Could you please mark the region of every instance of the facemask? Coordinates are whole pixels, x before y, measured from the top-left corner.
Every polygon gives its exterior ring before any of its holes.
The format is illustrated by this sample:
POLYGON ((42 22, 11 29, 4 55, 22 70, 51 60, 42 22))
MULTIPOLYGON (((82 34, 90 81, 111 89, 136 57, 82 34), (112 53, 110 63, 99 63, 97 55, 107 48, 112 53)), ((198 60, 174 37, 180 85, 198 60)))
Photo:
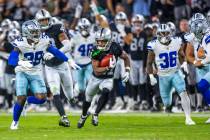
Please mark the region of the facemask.
POLYGON ((125 25, 121 24, 117 24, 116 27, 118 31, 123 31, 125 27, 125 25))
POLYGON ((87 31, 83 30, 81 32, 82 36, 86 36, 85 37, 89 35, 89 33, 87 31))
POLYGON ((169 40, 169 38, 167 37, 161 37, 160 40, 160 42, 164 44, 168 42, 169 40))

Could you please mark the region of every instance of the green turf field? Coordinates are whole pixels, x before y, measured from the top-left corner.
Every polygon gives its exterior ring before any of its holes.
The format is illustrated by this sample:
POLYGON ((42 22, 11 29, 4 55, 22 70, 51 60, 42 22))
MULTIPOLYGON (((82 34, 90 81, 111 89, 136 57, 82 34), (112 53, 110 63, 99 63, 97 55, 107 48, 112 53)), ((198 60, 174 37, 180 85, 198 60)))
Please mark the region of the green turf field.
POLYGON ((76 125, 79 118, 78 114, 70 117, 71 121, 71 127, 67 128, 59 127, 57 123, 59 118, 54 114, 46 113, 39 114, 35 113, 31 113, 26 117, 21 117, 19 126, 19 130, 14 131, 8 130, 11 122, 11 116, 3 113, 4 114, 0 113, 0 140, 75 140, 80 139, 85 140, 87 139, 92 140, 96 140, 103 139, 110 140, 114 139, 119 140, 121 139, 126 140, 136 139, 137 140, 210 140, 210 125, 203 124, 210 114, 194 114, 193 117, 197 124, 196 126, 184 126, 184 116, 179 114, 175 114, 171 115, 161 113, 155 114, 148 113, 144 114, 141 113, 120 114, 104 114, 100 116, 100 124, 96 127, 92 126, 90 122, 90 117, 86 122, 85 127, 81 129, 77 129, 76 125))

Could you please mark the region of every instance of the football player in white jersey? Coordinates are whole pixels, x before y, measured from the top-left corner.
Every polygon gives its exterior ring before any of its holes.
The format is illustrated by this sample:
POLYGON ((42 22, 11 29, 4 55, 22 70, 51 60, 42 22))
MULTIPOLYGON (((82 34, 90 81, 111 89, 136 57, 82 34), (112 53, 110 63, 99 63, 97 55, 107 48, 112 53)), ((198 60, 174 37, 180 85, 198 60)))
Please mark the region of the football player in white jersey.
POLYGON ((17 101, 15 104, 13 112, 13 121, 10 127, 13 130, 18 129, 18 124, 20 115, 23 109, 26 100, 26 98, 28 103, 39 104, 43 104, 46 100, 46 88, 42 74, 41 63, 44 53, 48 51, 49 52, 51 53, 56 57, 64 61, 68 61, 68 57, 67 57, 50 43, 50 41, 49 37, 44 34, 41 34, 40 27, 36 20, 30 20, 25 22, 24 22, 22 26, 22 37, 19 38, 15 40, 13 44, 14 48, 14 49, 10 54, 8 61, 9 65, 13 66, 15 67, 16 79, 16 87, 17 101), (34 96, 31 96, 27 97, 27 91, 29 88, 33 94, 34 92, 34 96))
POLYGON ((148 43, 148 50, 147 67, 147 71, 149 75, 150 79, 151 85, 153 85, 158 82, 157 81, 154 76, 153 73, 153 66, 152 66, 154 62, 156 63, 158 71, 159 81, 160 94, 163 102, 166 107, 171 105, 171 98, 170 91, 172 90, 173 86, 181 97, 181 102, 185 115, 186 118, 185 123, 187 125, 195 125, 195 123, 191 118, 190 101, 186 91, 185 83, 184 79, 181 75, 181 72, 179 66, 183 63, 184 59, 184 55, 182 46, 182 42, 181 38, 175 37, 171 37, 171 31, 168 25, 166 24, 162 24, 158 26, 157 35, 157 39, 154 40, 148 43))
MULTIPOLYGON (((196 61, 199 60, 203 60, 199 57, 198 56, 198 51, 202 51, 202 48, 200 43, 201 41, 202 36, 201 36, 197 33, 195 29, 195 25, 194 21, 200 19, 204 19, 205 17, 200 13, 196 13, 190 20, 190 31, 191 33, 184 35, 184 39, 188 42, 187 44, 186 51, 186 55, 187 61, 195 66, 196 66, 196 61)), ((198 83, 204 76, 209 70, 209 66, 203 66, 202 68, 198 67, 196 67, 196 83, 198 83)), ((198 93, 197 96, 197 107, 198 111, 202 111, 202 104, 203 98, 202 94, 198 93)))
POLYGON ((70 43, 71 43, 69 47, 62 47, 60 50, 65 53, 69 51, 70 51, 73 53, 72 55, 77 65, 78 65, 82 68, 79 70, 74 71, 76 72, 75 76, 78 87, 78 93, 82 93, 84 94, 86 88, 87 82, 91 76, 92 70, 91 60, 89 56, 90 52, 92 49, 95 42, 94 34, 90 31, 91 29, 91 24, 89 20, 85 18, 81 18, 78 23, 77 28, 78 26, 78 33, 73 36, 70 41, 70 43))
MULTIPOLYGON (((210 105, 210 67, 209 62, 210 64, 210 31, 208 28, 208 24, 206 18, 203 16, 193 15, 195 16, 191 17, 196 19, 191 22, 191 28, 193 31, 196 37, 200 39, 201 45, 200 43, 200 48, 197 55, 200 59, 194 60, 193 62, 195 66, 199 67, 203 70, 201 74, 203 74, 201 78, 200 76, 200 80, 197 85, 198 91, 202 93, 204 101, 209 105, 210 105)), ((210 123, 210 117, 206 122, 206 123, 210 123)))

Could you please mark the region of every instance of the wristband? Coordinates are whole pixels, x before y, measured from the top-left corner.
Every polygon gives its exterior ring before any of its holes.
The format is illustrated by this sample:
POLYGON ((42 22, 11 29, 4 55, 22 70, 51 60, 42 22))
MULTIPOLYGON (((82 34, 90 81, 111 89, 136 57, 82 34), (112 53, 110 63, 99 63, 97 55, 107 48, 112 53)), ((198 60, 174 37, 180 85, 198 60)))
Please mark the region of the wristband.
POLYGON ((125 67, 125 70, 130 71, 130 67, 125 67))

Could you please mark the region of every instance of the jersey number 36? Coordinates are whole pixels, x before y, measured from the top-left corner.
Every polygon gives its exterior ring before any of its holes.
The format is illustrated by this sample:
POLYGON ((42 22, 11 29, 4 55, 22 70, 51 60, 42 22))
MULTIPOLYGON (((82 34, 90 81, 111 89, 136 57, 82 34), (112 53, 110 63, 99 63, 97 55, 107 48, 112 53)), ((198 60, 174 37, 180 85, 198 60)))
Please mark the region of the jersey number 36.
POLYGON ((176 51, 172 51, 174 52, 164 53, 159 54, 159 58, 163 60, 162 61, 164 62, 160 63, 160 67, 163 69, 164 68, 175 67, 177 62, 176 63, 177 57, 177 52, 176 51))

